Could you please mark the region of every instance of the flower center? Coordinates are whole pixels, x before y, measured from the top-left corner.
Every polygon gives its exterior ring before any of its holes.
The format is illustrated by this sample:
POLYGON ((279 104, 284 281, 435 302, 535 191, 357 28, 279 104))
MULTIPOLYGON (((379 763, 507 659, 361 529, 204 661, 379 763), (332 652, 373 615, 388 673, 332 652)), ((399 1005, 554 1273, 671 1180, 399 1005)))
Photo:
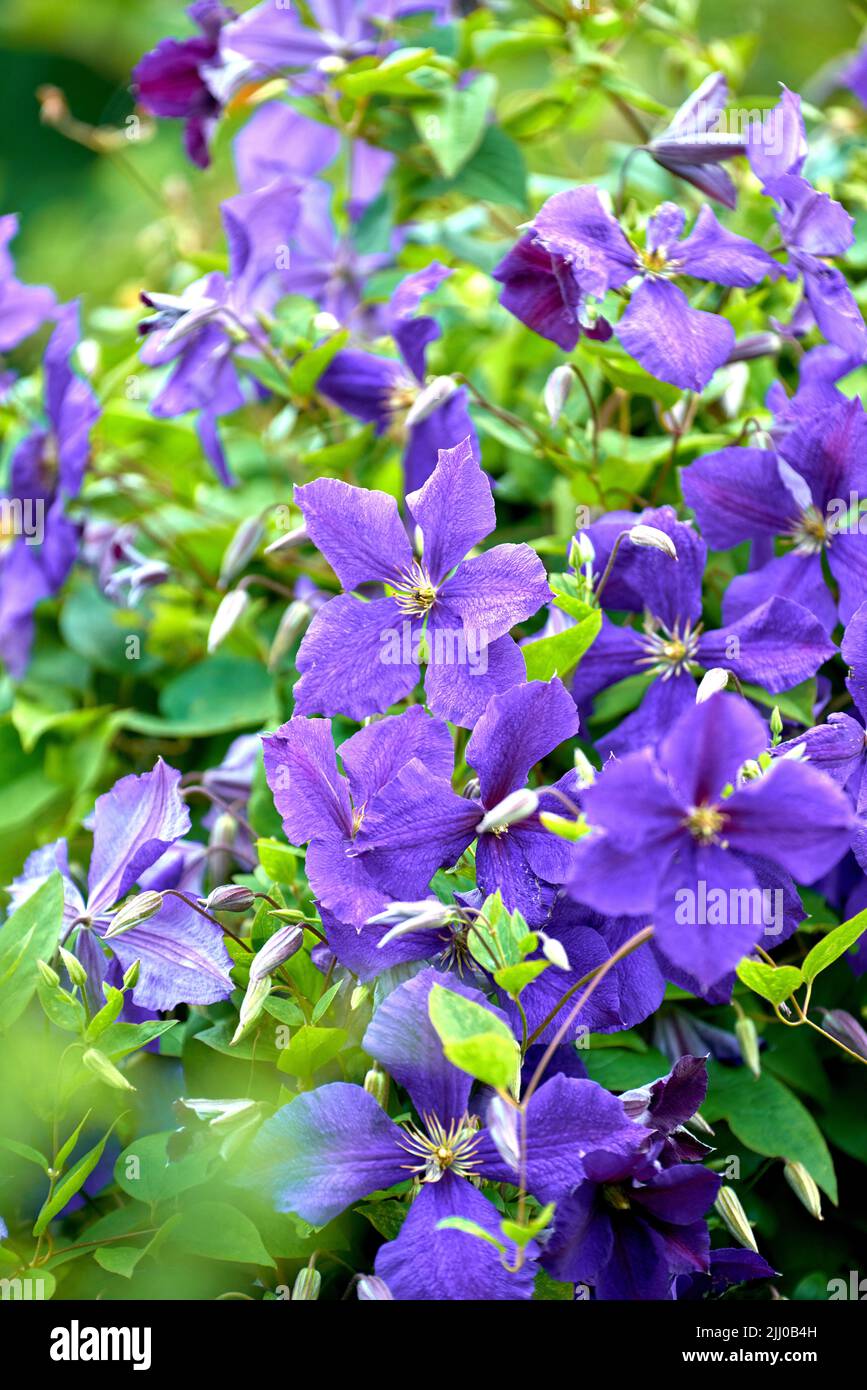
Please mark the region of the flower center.
POLYGON ((648 617, 645 621, 645 630, 638 640, 647 655, 638 659, 638 665, 648 667, 652 675, 667 679, 688 671, 691 663, 696 659, 702 628, 700 623, 693 628, 689 620, 684 624, 682 632, 678 623, 670 630, 648 617))
POLYGON ((643 250, 639 252, 640 259, 645 269, 652 273, 658 273, 664 271, 667 265, 667 257, 664 249, 660 247, 653 250, 643 250))
POLYGON ((437 596, 437 589, 427 571, 419 561, 414 561, 407 569, 401 572, 393 586, 395 599, 401 611, 409 615, 423 615, 428 613, 435 603, 437 596))
POLYGON ((606 1202, 615 1209, 621 1211, 629 1210, 631 1205, 629 1199, 620 1187, 614 1184, 603 1184, 603 1195, 606 1202))
POLYGON ((706 804, 691 808, 684 822, 685 825, 696 840, 703 844, 710 844, 718 841, 720 833, 725 825, 728 818, 725 813, 720 810, 715 806, 706 804))
POLYGON ((405 1165, 412 1173, 421 1175, 421 1182, 438 1182, 449 1169, 459 1177, 472 1178, 479 1159, 474 1156, 474 1151, 481 1137, 473 1119, 465 1114, 460 1120, 452 1121, 447 1128, 434 1116, 428 1115, 423 1116, 424 1129, 410 1123, 406 1125, 401 1146, 418 1162, 405 1165))
POLYGON ((791 535, 797 549, 805 553, 814 554, 820 552, 828 540, 828 532, 825 518, 819 509, 811 505, 805 509, 800 518, 792 527, 791 535))

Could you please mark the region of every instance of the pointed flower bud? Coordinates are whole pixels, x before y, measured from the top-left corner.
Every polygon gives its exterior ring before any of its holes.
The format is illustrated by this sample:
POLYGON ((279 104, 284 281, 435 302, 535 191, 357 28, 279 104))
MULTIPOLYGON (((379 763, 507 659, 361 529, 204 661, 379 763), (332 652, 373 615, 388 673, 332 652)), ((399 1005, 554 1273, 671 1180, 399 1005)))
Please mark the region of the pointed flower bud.
POLYGON ((380 949, 393 940, 417 931, 441 929, 449 925, 453 917, 453 909, 441 903, 437 899, 431 898, 424 900, 411 902, 395 902, 382 912, 368 919, 367 925, 386 925, 392 928, 377 942, 380 949))
POLYGON ((112 919, 110 925, 104 934, 104 939, 110 939, 124 933, 156 915, 163 908, 163 893, 148 890, 127 900, 112 919))
POLYGON ((224 884, 212 890, 204 902, 204 907, 209 911, 232 912, 243 913, 253 907, 256 901, 256 896, 249 888, 238 884, 224 884))
POLYGON ((276 540, 270 543, 265 549, 265 554, 270 555, 296 546, 308 538, 306 526, 302 525, 287 532, 276 540))
POLYGON ((778 706, 774 706, 770 718, 769 723, 770 731, 775 738, 779 738, 783 731, 783 723, 781 713, 778 706))
POLYGON ((802 1163, 790 1161, 784 1165, 784 1175, 789 1185, 810 1214, 818 1221, 823 1221, 820 1192, 814 1179, 802 1163))
POLYGON ((321 1276, 318 1270, 307 1265, 299 1271, 294 1283, 291 1297, 292 1301, 314 1301, 318 1300, 321 1287, 321 1276))
POLYGON ((207 640, 207 649, 210 654, 219 647, 249 607, 250 597, 246 589, 237 588, 226 593, 219 604, 212 621, 207 640))
POLYGON ((758 1249, 752 1229, 745 1211, 734 1189, 728 1186, 722 1186, 719 1190, 715 1203, 715 1207, 731 1234, 741 1245, 758 1253, 758 1249))
POLYGON ((723 668, 710 668, 703 677, 696 691, 696 704, 704 703, 715 694, 727 689, 729 679, 729 672, 723 668))
POLYGON ((488 1133, 503 1161, 517 1172, 520 1161, 520 1148, 518 1131, 517 1110, 499 1095, 493 1097, 488 1106, 486 1114, 488 1133))
POLYGON ((387 1108, 389 1089, 389 1079, 386 1073, 375 1064, 365 1075, 363 1087, 366 1092, 371 1095, 383 1109, 387 1108))
POLYGON ((261 516, 246 518, 237 529, 224 553, 217 587, 223 589, 227 588, 229 584, 245 567, 257 550, 265 534, 265 529, 261 516))
POLYGON ((594 783, 597 775, 597 771, 582 750, 576 748, 573 755, 573 761, 575 769, 582 786, 589 786, 594 783))
POLYGON ((82 1061, 85 1067, 105 1083, 115 1089, 132 1092, 136 1089, 105 1055, 97 1049, 91 1048, 83 1054, 82 1061))
POLYGON ((630 528, 628 532, 629 539, 634 545, 644 548, 653 548, 661 551, 672 559, 677 560, 677 552, 674 542, 665 532, 655 527, 639 523, 630 528))
POLYGON ((539 801, 538 794, 533 790, 525 788, 511 793, 489 811, 485 815, 475 828, 477 834, 494 832, 525 820, 538 809, 539 801))
POLYGON ((567 971, 571 968, 565 949, 560 941, 542 932, 536 933, 541 943, 543 956, 557 968, 567 971))
POLYGON ((360 1301, 378 1301, 393 1300, 393 1296, 385 1282, 377 1276, 363 1276, 358 1280, 357 1289, 357 1296, 360 1301))
POLYGON ((867 1060, 867 1032, 851 1014, 841 1009, 823 1010, 823 1027, 836 1040, 867 1060))
POLYGON ((229 1046, 235 1046, 257 1022, 263 1013, 265 1002, 270 994, 271 986, 270 978, 267 974, 256 979, 251 978, 239 1012, 239 1021, 229 1046))
POLYGON ((405 424, 407 428, 411 428, 425 420, 439 408, 458 388, 452 377, 445 375, 436 377, 421 390, 406 415, 405 424))
POLYGON ((562 364, 554 369, 548 377, 543 392, 543 399, 545 407, 552 425, 556 425, 573 387, 576 376, 568 364, 562 364))
POLYGON ((249 976, 251 983, 268 978, 270 974, 298 951, 303 944, 304 933, 303 928, 296 924, 290 923, 280 929, 262 946, 251 962, 249 976))
POLYGON ((125 990, 130 990, 134 989, 139 980, 141 965, 140 960, 134 960, 123 976, 123 986, 125 990))
POLYGON ((289 604, 283 613, 269 652, 267 665, 269 671, 273 672, 294 644, 301 636, 310 622, 313 615, 313 609, 304 600, 296 599, 289 604))
POLYGON ((86 987, 88 979, 87 972, 81 961, 75 955, 61 946, 59 952, 67 973, 72 984, 80 988, 86 987))
POLYGON ((60 987, 60 978, 57 972, 43 960, 39 959, 37 965, 40 974, 45 984, 52 989, 56 989, 60 987))
POLYGON ((739 1017, 735 1025, 735 1032, 742 1058, 749 1069, 757 1079, 761 1074, 761 1066, 758 1034, 753 1019, 745 1015, 739 1017))

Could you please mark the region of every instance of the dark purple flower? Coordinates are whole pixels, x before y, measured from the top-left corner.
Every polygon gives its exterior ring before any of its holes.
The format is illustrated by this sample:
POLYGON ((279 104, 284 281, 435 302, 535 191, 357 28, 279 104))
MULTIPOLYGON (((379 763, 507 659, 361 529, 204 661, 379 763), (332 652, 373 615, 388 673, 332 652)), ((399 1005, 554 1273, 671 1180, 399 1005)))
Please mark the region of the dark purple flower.
MULTIPOLYGON (((330 720, 310 720, 297 716, 263 739, 266 776, 290 843, 307 844, 306 871, 313 895, 328 913, 357 929, 386 906, 389 899, 368 872, 367 861, 356 854, 357 837, 368 816, 375 814, 379 797, 402 769, 410 763, 447 787, 453 770, 453 743, 446 725, 417 706, 403 714, 372 723, 341 743, 339 752, 346 776, 339 774, 330 720)), ((419 861, 401 887, 402 898, 423 897, 435 868, 419 861)))
MULTIPOLYGON (((498 1214, 470 1179, 516 1183, 517 1172, 504 1160, 490 1136, 468 1112, 472 1079, 448 1062, 429 1016, 429 995, 439 985, 499 1014, 479 992, 429 968, 394 990, 377 1009, 361 1045, 408 1093, 421 1123, 399 1127, 361 1087, 336 1082, 298 1096, 263 1126, 250 1155, 249 1180, 270 1193, 278 1210, 294 1212, 318 1227, 369 1193, 417 1176, 421 1186, 397 1238, 378 1250, 375 1269, 397 1299, 445 1300, 530 1298, 534 1271, 533 1251, 517 1273, 508 1272, 493 1246, 458 1231, 438 1229, 441 1219, 457 1216, 473 1221, 500 1239, 498 1214)), ((626 1118, 621 1103, 593 1082, 557 1075, 539 1088, 528 1107, 526 1175, 529 1189, 543 1201, 551 1200, 583 1178, 585 1150, 604 1143, 620 1156, 645 1139, 647 1132, 626 1118)))
POLYGON ((647 148, 659 165, 730 209, 736 206, 736 189, 728 173, 718 166, 725 160, 746 153, 748 133, 727 130, 724 114, 728 96, 728 83, 723 73, 716 72, 709 75, 681 106, 667 127, 650 141, 647 148))
MULTIPOLYGON (((673 539, 677 561, 655 549, 621 546, 602 598, 609 607, 645 611, 642 630, 613 622, 605 615, 599 635, 584 656, 573 678, 572 691, 579 704, 629 676, 648 674, 653 678, 637 710, 596 743, 603 756, 622 754, 658 741, 676 718, 688 711, 695 702, 694 676, 699 668, 726 668, 741 680, 755 682, 775 694, 811 677, 836 649, 811 611, 787 597, 772 596, 724 628, 709 632, 702 630, 702 584, 707 556, 707 547, 690 524, 678 521, 671 506, 624 517, 627 526, 637 522, 656 528, 673 539)), ((594 568, 604 570, 614 542, 624 529, 621 513, 588 527, 586 533, 596 552, 594 568)))
POLYGON ((143 109, 154 116, 181 119, 185 121, 184 142, 188 157, 202 169, 210 164, 209 147, 222 109, 218 73, 220 66, 220 33, 224 26, 236 18, 236 12, 214 0, 198 0, 185 11, 201 31, 201 35, 180 40, 167 38, 142 57, 132 74, 132 88, 135 98, 143 109))
POLYGON ((698 1300, 708 1295, 716 1298, 732 1286, 757 1279, 773 1277, 778 1273, 757 1252, 739 1247, 731 1248, 711 1249, 708 1272, 678 1275, 674 1284, 674 1297, 679 1300, 698 1300))
POLYGON ((812 765, 828 775, 848 794, 857 815, 857 826, 852 841, 852 850, 862 868, 867 872, 867 734, 864 729, 867 722, 867 602, 861 604, 849 623, 841 647, 841 654, 850 671, 847 683, 862 722, 847 713, 832 712, 825 723, 809 729, 774 750, 776 757, 789 757, 798 752, 812 765))
MULTIPOLYGON (((414 423, 410 413, 425 383, 427 346, 441 335, 436 319, 416 312, 423 297, 434 292, 451 271, 436 262, 404 278, 392 295, 383 329, 391 334, 400 352, 399 361, 352 349, 338 352, 318 382, 318 390, 340 407, 363 421, 374 423, 377 433, 393 433, 404 445, 405 490, 418 490, 433 472, 439 449, 453 449, 468 437, 475 443, 476 435, 467 409, 466 391, 462 388, 454 389, 441 404, 414 423)), ((316 287, 312 283, 304 290, 305 261, 296 271, 303 281, 299 292, 313 294, 316 287)))
POLYGON ((16 447, 10 461, 8 507, 13 530, 10 546, 0 553, 0 655, 11 674, 18 679, 26 670, 33 638, 34 611, 39 601, 56 593, 70 572, 78 550, 79 528, 66 516, 66 502, 79 494, 89 454, 91 430, 100 413, 92 387, 72 370, 72 356, 79 339, 78 305, 72 302, 55 311, 56 325, 44 354, 44 424, 32 429, 16 447))
POLYGON ((421 489, 407 497, 407 509, 421 538, 420 554, 414 552, 393 497, 379 491, 368 491, 325 477, 296 489, 296 500, 304 515, 309 536, 330 563, 346 591, 319 610, 301 644, 296 661, 301 677, 294 690, 298 713, 344 714, 357 720, 389 708, 409 694, 418 681, 422 639, 427 653, 426 693, 434 714, 468 728, 475 723, 491 696, 525 680, 525 666, 519 649, 508 633, 513 626, 532 615, 549 595, 543 565, 528 545, 502 544, 470 560, 463 557, 495 528, 491 482, 475 460, 469 438, 455 448, 441 450, 436 468, 421 489), (365 601, 351 592, 366 584, 385 585, 386 595, 365 601))
POLYGON ((696 1113, 705 1099, 708 1085, 706 1056, 685 1055, 678 1059, 669 1074, 648 1085, 622 1093, 620 1099, 628 1116, 651 1132, 652 1138, 648 1152, 663 1169, 682 1162, 701 1161, 712 1150, 684 1127, 696 1113))
MULTIPOLYGON (((69 873, 66 842, 62 839, 33 852, 9 890, 16 905, 25 899, 57 868, 63 876, 66 937, 76 932, 74 950, 88 971, 90 989, 98 999, 109 963, 101 939, 111 920, 113 908, 176 841, 186 835, 190 827, 189 811, 178 790, 180 774, 159 759, 150 773, 124 777, 107 793, 97 798, 93 819, 93 841, 86 902, 69 873)), ((167 1010, 179 1003, 204 1004, 227 998, 233 987, 229 974, 231 962, 218 929, 177 898, 167 898, 157 915, 110 940, 111 952, 125 970, 140 960, 140 976, 132 995, 135 1002, 146 1009, 167 1010)))
POLYGON ((716 315, 691 308, 683 291, 673 283, 673 277, 683 275, 727 286, 748 287, 777 270, 770 256, 753 243, 722 228, 708 205, 702 207, 690 234, 684 238, 685 214, 672 203, 665 203, 648 222, 644 251, 632 244, 602 204, 594 187, 582 187, 552 196, 543 206, 522 242, 493 273, 507 285, 502 303, 524 322, 568 351, 575 346, 587 316, 589 303, 637 278, 641 278, 615 331, 624 347, 648 372, 683 389, 702 390, 735 348, 735 334, 730 322, 716 315))
POLYGON ((57 304, 53 291, 45 286, 24 285, 16 278, 14 264, 8 246, 18 231, 18 217, 14 214, 0 215, 0 352, 6 352, 17 346, 54 316, 57 304))
POLYGON ((544 829, 539 813, 563 811, 559 794, 575 797, 577 779, 574 772, 567 773, 550 790, 526 791, 530 770, 556 747, 576 734, 578 719, 573 700, 557 677, 549 683, 537 682, 516 686, 492 698, 476 725, 465 752, 466 762, 478 773, 479 799, 458 796, 447 783, 416 763, 407 764, 390 783, 364 820, 355 845, 374 879, 395 896, 405 897, 403 885, 448 864, 454 864, 475 838, 477 886, 485 896, 499 889, 507 909, 518 909, 531 926, 542 926, 553 900, 552 884, 562 883, 570 870, 571 845, 544 829))
POLYGON ((859 516, 860 501, 867 495, 867 417, 858 399, 800 416, 782 437, 776 450, 731 447, 706 455, 681 472, 683 492, 711 548, 723 550, 750 539, 759 547, 759 566, 729 583, 723 602, 723 616, 733 624, 775 595, 784 595, 811 610, 829 632, 837 621, 837 607, 823 577, 823 553, 839 589, 839 617, 845 624, 862 601, 867 583, 867 550, 859 526, 867 524, 859 516), (771 546, 778 535, 789 542, 791 549, 774 558, 771 546))
POLYGON ((671 969, 689 973, 703 991, 725 977, 761 936, 775 946, 785 934, 784 889, 762 889, 756 861, 768 863, 806 883, 813 882, 842 857, 849 845, 854 822, 847 798, 828 777, 802 763, 778 759, 762 777, 738 783, 739 768, 765 751, 768 731, 758 715, 737 695, 717 694, 678 719, 655 752, 646 750, 609 763, 597 781, 583 792, 582 803, 591 826, 598 831, 577 843, 569 890, 576 899, 606 913, 649 914, 655 927, 654 945, 671 969))

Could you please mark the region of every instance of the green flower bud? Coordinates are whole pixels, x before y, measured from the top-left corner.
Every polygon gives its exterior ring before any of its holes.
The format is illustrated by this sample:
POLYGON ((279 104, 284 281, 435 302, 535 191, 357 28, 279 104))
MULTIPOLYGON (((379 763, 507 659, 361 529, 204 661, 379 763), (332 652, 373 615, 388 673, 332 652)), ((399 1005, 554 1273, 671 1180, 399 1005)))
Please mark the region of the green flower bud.
POLYGON ((225 589, 244 568, 255 553, 265 534, 265 528, 259 516, 245 519, 238 527, 223 556, 218 583, 219 589, 225 589))
POLYGON ((113 1088, 124 1091, 132 1091, 136 1089, 103 1053, 92 1047, 84 1053, 82 1060, 85 1066, 101 1080, 113 1088))
POLYGON ((267 974, 257 979, 251 979, 240 1008, 238 1025, 229 1045, 234 1046, 252 1029, 263 1013, 265 1002, 271 991, 271 979, 267 974))
POLYGON ((389 1089, 389 1077, 375 1064, 365 1075, 363 1086, 364 1090, 374 1098, 383 1109, 387 1108, 389 1089))
POLYGON ((753 1019, 745 1015, 738 1018, 735 1027, 735 1032, 742 1057, 746 1065, 757 1079, 761 1074, 761 1067, 758 1034, 753 1019))
POLYGON ((125 990, 133 990, 139 980, 141 964, 140 960, 134 960, 123 976, 123 986, 125 990))
POLYGON ((715 1207, 731 1234, 741 1245, 758 1253, 758 1247, 747 1215, 734 1189, 728 1186, 721 1186, 715 1202, 715 1207))
POLYGON ((821 1198, 817 1184, 811 1175, 801 1162, 788 1161, 784 1166, 784 1175, 789 1185, 812 1216, 818 1221, 822 1221, 821 1198))
POLYGON ((59 953, 72 984, 80 988, 87 987, 87 973, 82 963, 75 955, 60 946, 59 953))
POLYGON ((115 937, 139 925, 152 917, 163 908, 163 895, 159 892, 148 890, 127 900, 113 918, 109 927, 104 934, 104 939, 115 937))
POLYGON ((211 912, 216 911, 234 913, 242 913, 248 911, 256 903, 256 897, 252 890, 242 885, 230 884, 224 884, 212 890, 204 902, 205 909, 211 912))
POLYGON ((46 985, 53 990, 60 987, 60 978, 56 971, 44 961, 39 959, 37 965, 41 976, 46 985))
POLYGON ((319 1297, 321 1285, 321 1276, 318 1270, 307 1265, 298 1272, 293 1287, 291 1297, 291 1301, 316 1301, 319 1297))

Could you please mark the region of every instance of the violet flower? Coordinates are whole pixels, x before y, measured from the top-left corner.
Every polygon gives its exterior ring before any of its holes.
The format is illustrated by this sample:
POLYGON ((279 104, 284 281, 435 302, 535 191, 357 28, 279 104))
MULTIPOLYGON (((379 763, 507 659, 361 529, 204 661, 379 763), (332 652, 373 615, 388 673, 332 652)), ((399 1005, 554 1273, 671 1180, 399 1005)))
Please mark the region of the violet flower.
MULTIPOLYGON (((596 188, 580 187, 549 197, 520 243, 492 273, 507 286, 501 301, 518 319, 568 351, 575 346, 586 323, 594 321, 589 303, 640 278, 616 330, 623 347, 651 374, 682 389, 702 390, 733 350, 736 336, 730 323, 717 315, 691 308, 683 291, 673 283, 673 277, 684 275, 726 286, 750 287, 777 270, 771 256, 751 242, 723 228, 707 204, 702 207, 690 234, 684 238, 685 215, 674 203, 663 204, 648 223, 644 251, 632 244, 603 206, 596 188)), ((600 324, 591 336, 606 337, 611 333, 600 324)))
MULTIPOLYGON (((627 526, 636 520, 670 536, 678 552, 676 562, 657 550, 632 548, 619 551, 602 599, 608 607, 645 610, 642 630, 614 623, 604 615, 600 633, 579 664, 571 688, 579 704, 629 676, 648 674, 653 678, 637 709, 596 743, 603 756, 622 754, 658 741, 676 718, 690 710, 695 700, 694 676, 699 668, 723 668, 776 694, 812 677, 835 650, 818 620, 807 608, 789 598, 773 595, 719 631, 704 631, 702 619, 702 585, 708 549, 690 524, 678 521, 671 506, 628 517, 627 526)), ((597 551, 595 565, 603 568, 614 539, 624 529, 617 513, 612 524, 607 517, 585 531, 597 551)))
POLYGON ((71 358, 79 339, 78 305, 73 302, 53 312, 57 322, 44 354, 44 381, 45 423, 31 430, 13 451, 9 473, 9 493, 21 510, 21 529, 12 535, 9 546, 0 552, 0 656, 12 676, 19 679, 26 671, 34 634, 34 611, 39 602, 57 592, 68 576, 78 552, 79 528, 66 516, 66 503, 79 494, 89 454, 91 430, 100 413, 92 387, 72 370, 71 358))
POLYGON ((813 766, 825 773, 848 794, 857 815, 857 826, 852 841, 852 850, 861 867, 867 872, 867 734, 864 729, 867 722, 867 601, 857 609, 847 628, 841 647, 841 653, 850 670, 847 684, 862 722, 845 713, 835 712, 829 714, 826 722, 810 729, 777 747, 773 754, 781 758, 790 756, 797 751, 813 766))
MULTIPOLYGON (((109 965, 101 939, 111 920, 113 908, 176 841, 186 835, 190 827, 189 810, 179 794, 180 773, 158 760, 151 773, 124 777, 107 793, 97 798, 93 820, 93 841, 86 901, 70 874, 65 840, 61 839, 33 852, 9 890, 16 906, 29 897, 54 870, 59 870, 64 880, 64 916, 67 940, 76 931, 74 950, 89 974, 89 987, 97 1000, 109 965)), ((231 963, 219 929, 176 898, 167 898, 161 910, 142 924, 110 939, 110 949, 125 971, 138 959, 141 973, 132 995, 135 1003, 147 1009, 168 1010, 180 1003, 205 1004, 227 998, 234 988, 229 975, 231 963)))
MULTIPOLYGON (((415 706, 401 715, 374 722, 344 741, 338 750, 346 775, 339 774, 330 720, 310 720, 298 716, 262 739, 267 780, 289 841, 297 845, 308 843, 306 870, 310 888, 322 908, 357 930, 390 900, 368 873, 366 858, 355 855, 357 836, 367 817, 374 813, 381 794, 405 765, 426 769, 427 775, 448 787, 453 768, 452 740, 446 725, 415 706)), ((421 862, 414 864, 401 890, 404 897, 424 896, 434 869, 421 862)))
POLYGON ((513 626, 532 615, 549 596, 543 565, 528 545, 502 544, 474 558, 462 558, 494 529, 495 520, 491 483, 475 459, 469 438, 454 448, 440 450, 437 466, 421 489, 407 497, 407 509, 421 538, 420 553, 415 554, 392 496, 323 477, 295 490, 310 538, 333 567, 345 591, 320 608, 303 639, 296 659, 301 678, 293 690, 298 713, 344 714, 356 720, 386 710, 409 694, 419 680, 422 638, 427 651, 426 696, 432 713, 468 728, 476 722, 491 696, 525 680, 525 666, 519 649, 508 633, 513 626), (351 592, 366 584, 385 585, 386 595, 364 601, 351 592))
POLYGON ((552 885, 564 882, 571 865, 571 845, 544 829, 539 814, 545 811, 563 814, 561 795, 573 800, 577 789, 577 774, 568 771, 550 790, 525 791, 530 770, 560 744, 576 735, 578 719, 573 700, 557 677, 548 683, 540 682, 518 685, 492 698, 466 746, 466 762, 478 773, 479 799, 458 796, 447 783, 415 761, 404 767, 385 789, 364 819, 355 847, 373 878, 395 897, 405 897, 403 885, 458 859, 475 838, 477 886, 485 896, 499 889, 508 910, 518 909, 532 927, 544 924, 554 897, 552 885))
POLYGON ((814 882, 845 854, 851 839, 853 819, 848 800, 829 777, 803 763, 778 759, 764 776, 738 784, 738 769, 767 749, 767 729, 758 715, 738 696, 718 693, 677 720, 654 753, 649 749, 609 763, 600 778, 582 793, 582 805, 595 833, 577 842, 569 890, 576 899, 605 913, 649 914, 655 927, 654 946, 671 969, 689 972, 703 991, 722 979, 762 936, 773 946, 784 936, 781 890, 769 900, 761 891, 761 865, 766 862, 806 883, 814 882))
POLYGON ((18 231, 18 217, 14 214, 0 215, 0 352, 8 352, 40 328, 45 322, 54 318, 57 304, 53 291, 45 286, 25 285, 16 279, 13 259, 8 248, 18 231))
POLYGON ((750 539, 759 549, 759 566, 730 582, 723 600, 723 615, 730 624, 776 595, 784 595, 811 610, 829 632, 836 623, 838 607, 824 580, 823 556, 839 588, 839 618, 846 624, 862 601, 867 583, 867 548, 860 533, 857 509, 867 490, 867 417, 858 399, 800 416, 782 437, 776 450, 731 447, 706 455, 681 471, 683 493, 711 547, 723 550, 750 539), (779 535, 792 547, 785 553, 771 559, 773 539, 779 535))
MULTIPOLYGON (((434 291, 451 272, 436 261, 403 279, 390 297, 385 326, 398 347, 400 357, 398 361, 353 349, 338 352, 318 381, 318 389, 325 397, 362 421, 373 423, 378 434, 393 433, 404 445, 405 490, 414 491, 425 483, 435 467, 438 449, 454 449, 467 437, 476 442, 475 432, 468 412, 465 388, 454 389, 440 405, 413 424, 409 414, 425 383, 427 347, 440 336, 440 329, 433 317, 415 314, 421 299, 434 291)), ((298 274, 305 275, 303 259, 298 274)))
MULTIPOLYGON (((394 1298, 406 1300, 522 1299, 531 1297, 534 1271, 533 1251, 517 1273, 508 1271, 493 1246, 456 1230, 439 1230, 440 1220, 460 1215, 500 1238, 498 1213, 474 1184, 479 1180, 516 1183, 517 1173, 505 1162, 489 1135, 469 1113, 472 1079, 448 1062, 429 1016, 429 993, 437 984, 499 1014, 480 993, 430 968, 393 990, 376 1012, 361 1045, 408 1092, 420 1122, 399 1127, 362 1087, 336 1082, 299 1095, 263 1125, 250 1154, 249 1180, 270 1193, 278 1210, 293 1212, 319 1227, 368 1194, 417 1176, 421 1185, 397 1238, 379 1248, 374 1272, 386 1282, 394 1298)), ((527 1183, 540 1200, 551 1200, 584 1177, 584 1154, 592 1145, 604 1143, 621 1156, 648 1133, 627 1118, 619 1101, 593 1082, 557 1075, 539 1087, 528 1107, 527 1183)))
POLYGON ((141 107, 151 115, 184 120, 184 146, 189 159, 201 168, 207 168, 210 162, 210 146, 223 105, 217 80, 220 65, 220 34, 224 26, 237 18, 236 12, 215 0, 196 0, 185 12, 201 31, 201 35, 179 40, 170 38, 161 40, 154 49, 143 56, 133 71, 131 84, 134 96, 141 107))
POLYGON ((724 160, 747 153, 747 132, 727 130, 724 114, 728 96, 728 84, 724 73, 716 72, 710 74, 680 107, 666 128, 650 141, 647 148, 657 164, 730 209, 736 206, 736 189, 728 173, 719 166, 724 160))

